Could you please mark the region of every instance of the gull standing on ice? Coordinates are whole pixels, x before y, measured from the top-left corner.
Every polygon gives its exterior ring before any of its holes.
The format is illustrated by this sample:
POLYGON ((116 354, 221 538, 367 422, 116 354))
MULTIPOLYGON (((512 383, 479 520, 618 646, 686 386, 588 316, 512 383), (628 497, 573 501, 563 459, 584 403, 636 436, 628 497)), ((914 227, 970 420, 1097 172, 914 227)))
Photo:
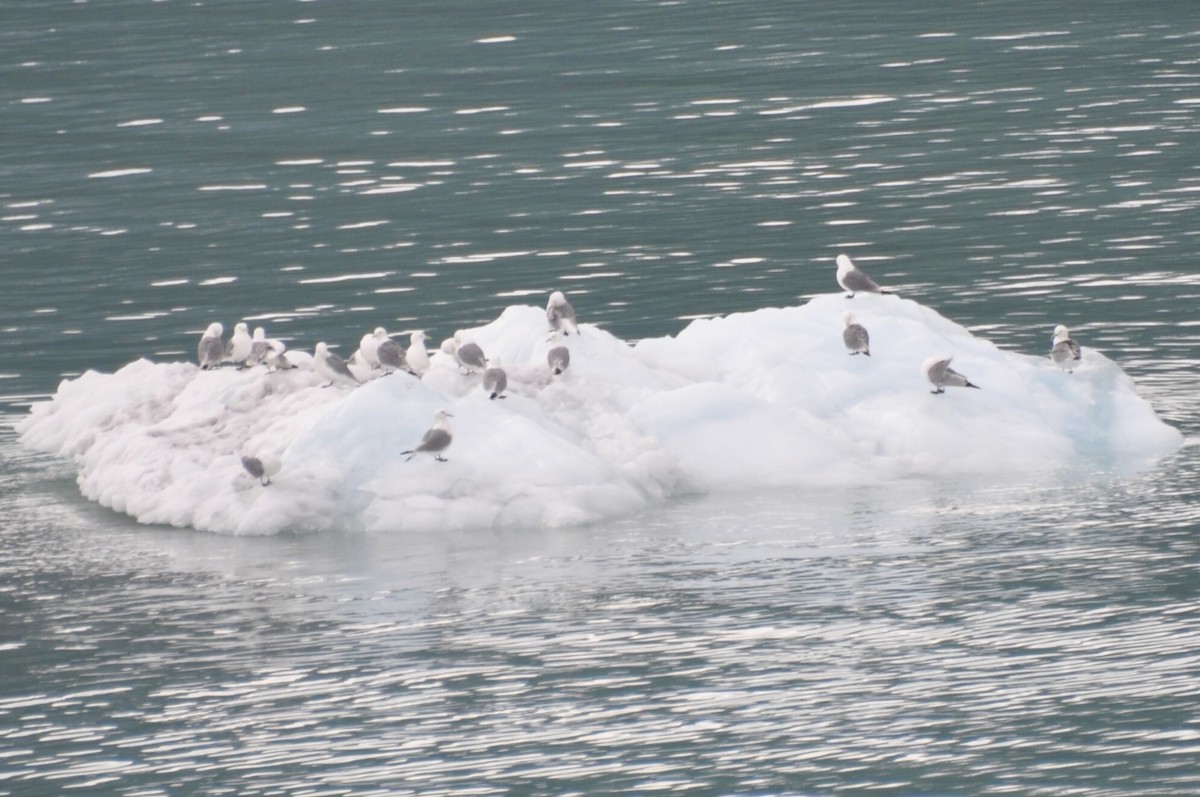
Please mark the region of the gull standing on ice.
POLYGON ((357 386, 360 382, 349 369, 344 360, 337 355, 329 351, 326 342, 317 342, 314 353, 314 366, 317 373, 329 381, 321 387, 327 387, 336 383, 357 386))
POLYGON ((411 334, 409 347, 406 353, 407 366, 418 376, 423 374, 430 368, 430 361, 424 345, 427 336, 421 331, 416 331, 411 334))
POLYGON ((258 479, 263 486, 271 485, 271 477, 280 471, 280 460, 270 455, 264 455, 260 457, 245 455, 241 457, 241 462, 245 470, 252 476, 258 479))
POLYGON ((377 354, 377 350, 380 343, 387 337, 386 332, 383 327, 378 327, 371 333, 365 334, 361 339, 358 351, 362 359, 367 366, 373 370, 380 367, 380 362, 377 354))
POLYGON ((265 357, 265 362, 269 370, 288 370, 295 367, 286 356, 286 346, 282 341, 275 339, 268 339, 266 342, 269 350, 265 357))
POLYGON ((206 329, 198 345, 198 361, 201 369, 208 369, 219 366, 224 358, 225 348, 222 342, 223 326, 218 322, 213 322, 206 329))
POLYGON ((926 360, 922 367, 924 373, 929 382, 935 386, 934 394, 944 393, 944 387, 962 387, 979 389, 979 386, 972 383, 963 375, 950 368, 950 363, 953 357, 933 356, 926 360))
POLYGON ((565 336, 572 333, 579 334, 575 312, 572 306, 561 291, 555 291, 550 295, 546 310, 547 317, 552 330, 561 331, 565 336))
POLYGON ((433 427, 426 431, 422 439, 414 449, 401 452, 402 455, 408 455, 405 461, 409 461, 419 453, 428 453, 433 454, 436 460, 442 462, 448 461, 441 455, 450 445, 452 438, 447 419, 453 415, 442 409, 438 409, 435 414, 435 423, 433 427))
POLYGON ((562 337, 562 333, 558 331, 553 331, 548 339, 550 347, 547 353, 547 361, 550 368, 555 375, 559 375, 563 373, 569 365, 570 361, 570 351, 564 344, 562 337))
POLYGON ((406 355, 404 348, 394 340, 390 338, 384 329, 381 327, 376 329, 374 334, 377 339, 375 354, 379 367, 389 374, 399 370, 407 370, 406 355))
POLYGON ((246 323, 240 322, 235 325, 233 334, 227 344, 225 352, 225 360, 237 364, 239 368, 244 367, 246 361, 249 357, 252 349, 253 342, 246 323))
POLYGON ((1072 339, 1068 328, 1063 325, 1057 325, 1054 330, 1052 347, 1050 353, 1050 357, 1054 364, 1070 373, 1081 362, 1081 348, 1077 342, 1072 339))
POLYGON ((486 358, 480 346, 473 342, 464 330, 457 330, 453 339, 455 344, 452 353, 456 361, 469 373, 486 370, 487 366, 486 358))
POLYGON ((853 313, 845 313, 844 318, 843 342, 851 355, 863 354, 870 357, 869 344, 869 336, 866 328, 856 322, 853 313))
POLYGON ((856 292, 889 294, 891 292, 882 289, 866 274, 857 268, 848 256, 843 253, 836 257, 837 269, 836 279, 839 285, 848 292, 847 298, 853 298, 856 292))
POLYGON ((485 392, 489 393, 489 399, 502 399, 507 398, 503 394, 507 387, 507 376, 505 371, 500 366, 494 366, 486 369, 483 375, 482 386, 485 392))
POLYGON ((265 329, 262 327, 256 327, 252 336, 250 353, 247 359, 247 365, 257 365, 265 363, 268 355, 271 351, 271 347, 265 336, 265 329))

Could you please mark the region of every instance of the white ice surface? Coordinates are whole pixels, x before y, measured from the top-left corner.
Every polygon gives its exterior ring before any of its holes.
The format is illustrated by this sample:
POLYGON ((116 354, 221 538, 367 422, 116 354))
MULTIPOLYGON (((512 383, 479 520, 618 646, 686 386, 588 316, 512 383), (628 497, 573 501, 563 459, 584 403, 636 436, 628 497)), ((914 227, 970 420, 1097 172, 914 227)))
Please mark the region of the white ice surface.
POLYGON ((1106 467, 1118 460, 1152 457, 1180 447, 1183 436, 1162 422, 1116 364, 1086 347, 1081 365, 1068 375, 1047 358, 1004 351, 911 299, 863 294, 850 301, 839 295, 821 296, 804 305, 695 321, 676 336, 641 341, 633 347, 590 324, 569 339, 572 368, 553 379, 545 363, 547 322, 542 307, 509 306, 495 322, 469 331, 490 357, 501 359, 509 376, 508 399, 490 401, 475 375, 464 375, 440 352, 423 380, 404 374, 373 378, 361 387, 322 387, 308 357, 290 351, 296 370, 200 370, 195 364, 135 361, 111 375, 92 372, 62 383, 52 400, 37 404, 18 427, 25 445, 74 459, 83 496, 143 521, 243 535, 336 528, 377 530, 575 524, 638 511, 652 503, 689 493, 779 488, 849 489, 906 479, 1021 474, 1092 461, 1106 467), (447 463, 399 456, 418 442, 439 407, 454 413, 447 463), (919 365, 932 354, 954 354, 954 367, 983 389, 932 394, 919 365), (848 356, 842 342, 843 315, 850 304, 872 337, 872 356, 848 356), (283 465, 269 487, 260 486, 240 466, 241 455, 278 455, 283 465))

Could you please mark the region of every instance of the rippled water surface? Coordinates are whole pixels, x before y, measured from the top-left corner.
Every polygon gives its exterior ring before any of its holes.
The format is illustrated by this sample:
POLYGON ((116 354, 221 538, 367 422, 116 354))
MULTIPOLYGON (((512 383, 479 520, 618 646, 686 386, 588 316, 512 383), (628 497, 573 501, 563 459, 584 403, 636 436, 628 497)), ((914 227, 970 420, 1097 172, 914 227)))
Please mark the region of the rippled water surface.
POLYGON ((604 526, 398 536, 341 534, 246 539, 140 526, 81 500, 69 465, 21 449, 10 425, 63 378, 138 358, 186 359, 209 321, 256 320, 300 349, 326 338, 348 352, 368 328, 427 329, 436 339, 563 288, 583 315, 626 339, 674 334, 691 318, 790 304, 833 290, 833 256, 848 251, 879 280, 1010 349, 1042 354, 1057 322, 1120 363, 1165 419, 1193 440, 1197 430, 1200 30, 1192 3, 978 3, 912 8, 886 3, 673 2, 522 3, 5 2, 0 38, 0 274, 0 400, 6 412, 0 435, 0 794, 796 793, 1107 795, 1200 793, 1197 447, 1131 472, 1069 472, 1039 483, 916 482, 866 490, 698 497, 604 526))

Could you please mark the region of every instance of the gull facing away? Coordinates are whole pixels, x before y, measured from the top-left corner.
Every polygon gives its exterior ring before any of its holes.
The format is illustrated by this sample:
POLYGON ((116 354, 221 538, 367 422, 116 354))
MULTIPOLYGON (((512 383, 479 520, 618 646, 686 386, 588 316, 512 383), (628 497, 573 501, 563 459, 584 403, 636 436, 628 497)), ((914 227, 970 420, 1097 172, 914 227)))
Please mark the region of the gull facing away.
POLYGON ((419 376, 425 373, 430 368, 430 361, 424 345, 426 337, 423 331, 414 331, 410 337, 410 346, 406 353, 407 367, 419 376))
POLYGON ((336 383, 357 386, 360 382, 349 369, 344 360, 337 355, 329 351, 326 342, 317 342, 314 352, 314 366, 317 373, 329 381, 321 387, 327 387, 336 383))
POLYGON ((241 462, 245 470, 253 477, 259 480, 264 487, 271 484, 271 477, 279 472, 281 463, 277 458, 269 455, 258 457, 245 455, 241 457, 241 462))
POLYGON ((407 370, 406 353, 403 347, 389 336, 383 328, 376 328, 374 335, 379 339, 375 350, 375 354, 379 367, 389 374, 399 370, 407 370))
POLYGON ((546 310, 547 318, 552 329, 557 331, 561 331, 565 336, 572 333, 579 334, 575 312, 572 306, 561 291, 554 291, 549 298, 546 310))
POLYGON ((205 370, 219 366, 224 358, 225 348, 221 338, 223 334, 223 326, 218 322, 213 322, 206 329, 198 345, 198 361, 201 369, 205 370))
POLYGON ((451 352, 461 368, 465 369, 468 374, 477 371, 484 371, 487 367, 487 362, 483 351, 479 345, 473 342, 464 330, 458 330, 453 337, 454 347, 451 352))
POLYGON ((953 357, 932 356, 923 363, 922 369, 929 382, 935 386, 935 390, 931 391, 934 395, 944 393, 944 387, 962 387, 979 389, 979 386, 972 383, 964 376, 951 368, 950 363, 953 357))
POLYGON ((507 387, 507 375, 503 368, 496 366, 492 366, 484 371, 482 383, 483 390, 489 394, 489 399, 503 399, 507 397, 503 394, 507 387))
POLYGON ((234 331, 226 346, 225 355, 225 360, 236 364, 240 368, 244 367, 246 361, 250 356, 253 344, 246 322, 238 322, 235 326, 234 331))
POLYGON ((255 327, 251 341, 251 348, 249 356, 246 361, 247 365, 257 365, 265 363, 268 355, 272 350, 268 341, 265 336, 265 329, 262 327, 255 327))
POLYGON ((837 267, 836 279, 839 285, 848 292, 847 298, 853 298, 856 292, 887 294, 892 292, 881 289, 867 274, 857 268, 849 257, 844 254, 839 254, 836 259, 837 267))
POLYGON ((564 345, 561 332, 556 331, 551 333, 548 339, 550 347, 547 353, 547 362, 552 371, 556 375, 560 375, 568 368, 570 361, 570 350, 564 345))
POLYGON ((1069 329, 1063 325, 1057 325, 1054 330, 1052 347, 1050 353, 1051 360, 1056 365, 1070 373, 1081 361, 1081 348, 1077 342, 1071 338, 1069 329))
POLYGON ((422 439, 413 449, 401 452, 401 455, 408 455, 405 461, 411 461, 418 453, 426 453, 433 454, 436 461, 447 462, 446 458, 442 455, 452 442, 452 437, 447 419, 454 416, 442 409, 435 411, 435 422, 433 427, 426 431, 422 439))
POLYGON ((865 327, 856 322, 853 313, 845 313, 844 318, 845 326, 843 332, 843 341, 850 355, 862 354, 870 357, 869 344, 869 335, 865 327))

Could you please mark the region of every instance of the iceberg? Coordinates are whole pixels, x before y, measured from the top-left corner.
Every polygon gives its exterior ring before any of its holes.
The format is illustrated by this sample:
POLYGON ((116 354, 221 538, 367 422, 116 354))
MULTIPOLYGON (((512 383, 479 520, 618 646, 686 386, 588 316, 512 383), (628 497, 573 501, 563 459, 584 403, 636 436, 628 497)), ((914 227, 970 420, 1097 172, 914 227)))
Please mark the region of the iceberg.
POLYGON ((1161 421, 1118 365, 1090 347, 1073 373, 1064 372, 1045 357, 1006 351, 919 303, 899 297, 862 294, 852 300, 829 294, 803 304, 693 321, 676 335, 628 343, 589 323, 568 339, 572 366, 556 377, 546 363, 548 324, 543 308, 513 305, 469 335, 508 375, 508 398, 494 400, 445 353, 435 353, 424 376, 360 374, 363 386, 324 386, 307 357, 293 370, 270 372, 263 368, 202 370, 194 363, 134 361, 110 375, 90 371, 65 382, 17 425, 23 445, 74 460, 82 496, 137 520, 229 534, 266 534, 341 529, 379 531, 580 524, 633 513, 683 495, 769 489, 852 490, 910 479, 1022 476, 1081 466, 1102 468, 1163 455, 1183 445, 1182 434, 1161 421), (920 368, 930 355, 954 355, 954 366, 982 388, 934 395, 920 368), (401 456, 419 441, 440 408, 451 412, 453 439, 445 461, 401 456), (871 356, 850 356, 842 341, 843 317, 850 306, 871 335, 871 356), (242 468, 241 456, 274 456, 281 467, 265 487, 242 468))

